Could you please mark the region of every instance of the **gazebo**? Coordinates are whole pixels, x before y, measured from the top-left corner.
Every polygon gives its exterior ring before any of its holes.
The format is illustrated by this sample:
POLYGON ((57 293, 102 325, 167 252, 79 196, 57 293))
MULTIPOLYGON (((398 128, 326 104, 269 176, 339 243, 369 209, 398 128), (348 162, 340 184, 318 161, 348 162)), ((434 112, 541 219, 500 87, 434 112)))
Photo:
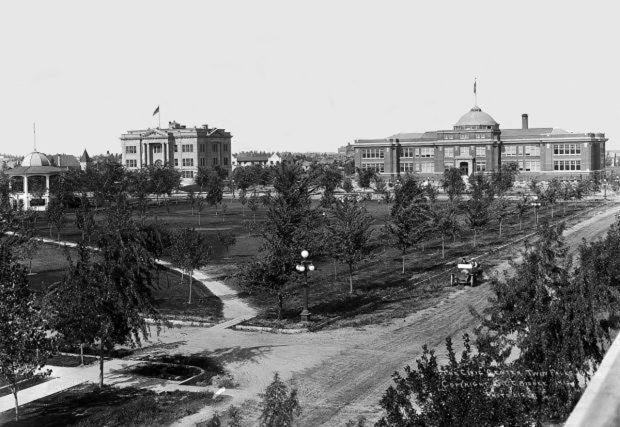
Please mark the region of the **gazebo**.
POLYGON ((16 204, 22 203, 24 209, 45 210, 49 202, 50 177, 59 175, 66 170, 63 168, 52 166, 48 158, 44 154, 34 151, 25 156, 22 161, 20 166, 11 169, 6 172, 11 178, 11 186, 14 191, 12 197, 16 204))

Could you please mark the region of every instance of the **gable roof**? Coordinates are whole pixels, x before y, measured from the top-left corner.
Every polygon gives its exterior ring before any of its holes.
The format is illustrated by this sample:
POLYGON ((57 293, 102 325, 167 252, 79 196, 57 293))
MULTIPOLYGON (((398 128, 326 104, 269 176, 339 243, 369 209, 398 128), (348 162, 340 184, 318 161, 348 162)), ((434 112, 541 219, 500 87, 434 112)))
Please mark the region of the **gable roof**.
POLYGON ((85 148, 84 151, 82 155, 81 155, 79 160, 80 162, 84 162, 86 163, 90 162, 90 158, 85 148))

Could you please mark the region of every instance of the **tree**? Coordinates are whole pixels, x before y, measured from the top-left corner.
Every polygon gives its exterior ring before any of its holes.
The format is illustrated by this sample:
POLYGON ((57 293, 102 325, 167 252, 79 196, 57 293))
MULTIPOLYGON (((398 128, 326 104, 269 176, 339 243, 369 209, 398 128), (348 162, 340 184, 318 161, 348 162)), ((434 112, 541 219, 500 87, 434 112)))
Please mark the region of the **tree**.
POLYGON ((342 183, 342 188, 345 192, 349 193, 353 191, 353 185, 351 179, 347 177, 347 178, 344 179, 342 183))
POLYGON ((470 199, 463 203, 463 207, 470 227, 474 232, 473 246, 476 247, 477 243, 477 236, 478 230, 489 222, 490 211, 489 207, 493 199, 492 188, 486 176, 482 174, 475 174, 470 178, 471 194, 470 199))
POLYGON ((461 232, 462 228, 457 215, 456 210, 452 205, 444 208, 436 208, 429 211, 430 216, 429 223, 429 227, 431 232, 439 234, 441 238, 442 246, 442 259, 445 259, 445 242, 447 237, 452 237, 453 241, 461 232))
POLYGON ((200 168, 199 166, 196 175, 194 179, 195 184, 199 186, 200 188, 200 193, 204 192, 205 187, 208 185, 210 177, 211 176, 210 171, 207 167, 201 166, 200 168))
POLYGON ((265 221, 256 227, 262 241, 257 258, 241 270, 238 275, 240 282, 249 292, 260 291, 274 295, 278 302, 277 306, 278 318, 281 319, 284 300, 289 293, 286 288, 298 262, 299 253, 304 249, 314 254, 319 253, 321 245, 318 211, 312 208, 310 187, 311 180, 307 173, 302 170, 299 164, 282 163, 274 169, 274 189, 276 194, 265 199, 266 206, 265 221))
POLYGON ((90 242, 96 228, 96 223, 94 215, 94 211, 90 208, 90 203, 85 193, 83 193, 81 199, 79 208, 75 212, 75 220, 76 226, 82 233, 82 242, 87 240, 90 242))
POLYGON ((372 180, 377 174, 374 169, 358 169, 357 182, 360 187, 364 189, 370 188, 372 180))
POLYGON ((349 175, 348 176, 355 174, 356 171, 355 164, 354 160, 349 160, 345 161, 343 168, 345 175, 349 175))
POLYGON ((501 196, 506 192, 513 188, 516 177, 519 173, 518 163, 514 162, 508 163, 502 163, 499 170, 491 172, 491 184, 494 190, 494 193, 501 196))
POLYGON ((393 374, 394 384, 387 389, 380 402, 386 414, 375 424, 379 427, 397 426, 401 427, 426 426, 451 426, 455 425, 472 426, 531 425, 532 418, 527 411, 532 402, 522 395, 522 389, 517 385, 509 388, 505 379, 500 375, 502 366, 492 365, 492 359, 484 354, 477 354, 472 349, 469 336, 464 334, 464 349, 458 361, 450 338, 446 339, 448 362, 441 366, 435 353, 424 344, 422 357, 416 361, 416 369, 406 365, 404 376, 397 373, 393 374))
POLYGON ((492 201, 490 209, 491 216, 492 216, 497 220, 499 227, 499 237, 503 236, 502 235, 502 225, 504 220, 513 213, 512 207, 509 201, 503 197, 498 197, 492 201))
POLYGON ((318 186, 324 189, 324 195, 329 198, 335 191, 337 187, 341 184, 342 180, 342 174, 338 167, 334 164, 327 165, 322 165, 317 168, 315 180, 318 186))
POLYGON ((390 220, 386 226, 388 233, 393 237, 394 245, 401 251, 402 259, 402 274, 405 274, 405 258, 408 249, 427 237, 429 229, 428 217, 429 215, 429 210, 418 204, 413 204, 408 206, 399 205, 397 209, 392 209, 390 220))
POLYGON ((282 382, 277 372, 275 372, 273 380, 262 395, 262 411, 259 419, 261 427, 292 427, 296 417, 300 415, 301 409, 297 396, 297 389, 289 390, 285 383, 282 382))
POLYGON ((158 166, 156 165, 152 165, 148 167, 151 184, 151 190, 156 196, 158 205, 159 203, 159 197, 165 194, 170 197, 172 192, 180 187, 181 179, 181 173, 171 165, 158 166))
POLYGON ((451 203, 453 203, 462 194, 463 194, 466 188, 465 184, 462 178, 461 171, 456 168, 449 168, 444 171, 442 182, 442 187, 447 194, 451 203))
POLYGON ((551 208, 551 217, 553 220, 554 214, 554 206, 557 202, 558 198, 561 196, 562 186, 560 182, 557 178, 553 178, 549 183, 546 188, 542 194, 542 201, 551 208))
POLYGON ((248 203, 248 199, 246 194, 246 190, 242 189, 239 193, 239 200, 242 206, 242 215, 245 216, 245 205, 248 203))
POLYGON ((200 227, 201 223, 201 212, 203 211, 205 204, 205 199, 203 196, 199 195, 197 197, 196 195, 196 200, 195 205, 196 203, 196 209, 198 213, 198 224, 200 227))
POLYGON ((256 211, 258 210, 259 206, 259 199, 255 192, 254 192, 248 200, 247 203, 250 210, 252 211, 253 215, 253 222, 256 222, 256 211))
POLYGON ((226 248, 226 253, 228 257, 229 254, 229 250, 230 246, 234 246, 236 243, 236 238, 234 234, 233 234, 231 230, 227 230, 225 231, 218 231, 217 234, 217 238, 220 243, 226 248))
POLYGON ((80 348, 81 365, 84 365, 83 350, 83 345, 94 343, 100 326, 94 313, 98 313, 95 295, 99 295, 101 291, 98 272, 91 260, 90 253, 81 242, 78 247, 78 261, 74 264, 68 256, 69 265, 62 280, 50 286, 46 293, 44 305, 47 319, 54 330, 62 334, 64 340, 72 344, 78 344, 80 348))
POLYGON ((194 213, 194 209, 196 204, 196 196, 193 190, 189 190, 187 193, 187 201, 190 206, 191 210, 191 214, 193 217, 194 213))
POLYGON ((51 342, 47 335, 48 329, 37 304, 35 296, 31 291, 28 283, 26 269, 15 261, 10 251, 10 247, 5 244, 0 244, 0 379, 8 384, 13 394, 15 403, 15 421, 19 419, 18 387, 20 382, 33 377, 49 375, 49 371, 39 371, 43 367, 51 349, 51 342))
POLYGON ((104 348, 112 349, 115 344, 141 345, 141 338, 147 338, 150 334, 145 318, 154 320, 158 329, 162 323, 162 318, 154 306, 151 292, 153 288, 153 271, 157 268, 152 255, 147 249, 145 233, 136 226, 131 217, 131 212, 123 195, 119 193, 115 203, 107 209, 104 227, 100 231, 97 243, 100 255, 93 267, 94 271, 90 279, 92 284, 93 315, 100 326, 94 339, 99 342, 100 376, 100 386, 103 386, 104 348))
POLYGON ((206 265, 211 253, 211 249, 205 236, 194 229, 183 228, 175 231, 172 241, 172 245, 170 249, 170 255, 173 262, 184 270, 188 274, 189 290, 188 304, 192 304, 192 287, 193 271, 206 265))
POLYGON ((519 230, 522 231, 522 220, 526 212, 530 209, 531 205, 531 200, 527 194, 521 194, 515 205, 515 207, 519 220, 519 230))
POLYGON ((346 197, 342 200, 335 200, 331 208, 328 212, 329 221, 327 222, 326 229, 329 241, 336 259, 348 265, 349 269, 349 275, 350 293, 353 293, 353 274, 356 265, 370 255, 372 248, 370 241, 372 234, 372 228, 373 218, 357 200, 356 198, 346 197))
POLYGON ((49 223, 50 233, 50 239, 51 237, 52 224, 56 228, 57 232, 57 240, 60 241, 60 233, 65 223, 66 218, 65 215, 66 210, 60 199, 57 197, 50 197, 50 199, 46 211, 47 218, 49 223))
POLYGON ((218 176, 216 172, 211 171, 209 175, 209 179, 206 190, 207 190, 207 194, 205 198, 207 202, 210 206, 215 206, 221 203, 223 199, 223 180, 218 176))

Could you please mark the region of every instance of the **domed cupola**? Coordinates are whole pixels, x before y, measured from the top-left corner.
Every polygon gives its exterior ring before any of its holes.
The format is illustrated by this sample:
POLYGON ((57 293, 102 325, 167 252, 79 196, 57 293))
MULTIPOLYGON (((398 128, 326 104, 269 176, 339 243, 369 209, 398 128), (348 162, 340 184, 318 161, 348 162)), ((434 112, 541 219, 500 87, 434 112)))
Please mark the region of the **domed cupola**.
POLYGON ((47 157, 43 154, 37 151, 33 151, 25 156, 21 163, 22 168, 23 167, 51 166, 51 163, 47 157))
POLYGON ((482 111, 479 106, 473 106, 471 110, 462 116, 459 120, 454 126, 454 130, 477 129, 498 129, 499 125, 490 115, 482 111))

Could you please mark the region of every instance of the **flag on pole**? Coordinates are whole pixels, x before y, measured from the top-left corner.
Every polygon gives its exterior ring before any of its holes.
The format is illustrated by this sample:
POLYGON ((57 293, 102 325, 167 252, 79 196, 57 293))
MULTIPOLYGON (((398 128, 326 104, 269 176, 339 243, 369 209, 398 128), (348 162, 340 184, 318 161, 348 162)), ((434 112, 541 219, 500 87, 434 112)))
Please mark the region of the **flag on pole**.
POLYGON ((153 116, 159 113, 160 109, 159 104, 155 110, 154 109, 153 116))

